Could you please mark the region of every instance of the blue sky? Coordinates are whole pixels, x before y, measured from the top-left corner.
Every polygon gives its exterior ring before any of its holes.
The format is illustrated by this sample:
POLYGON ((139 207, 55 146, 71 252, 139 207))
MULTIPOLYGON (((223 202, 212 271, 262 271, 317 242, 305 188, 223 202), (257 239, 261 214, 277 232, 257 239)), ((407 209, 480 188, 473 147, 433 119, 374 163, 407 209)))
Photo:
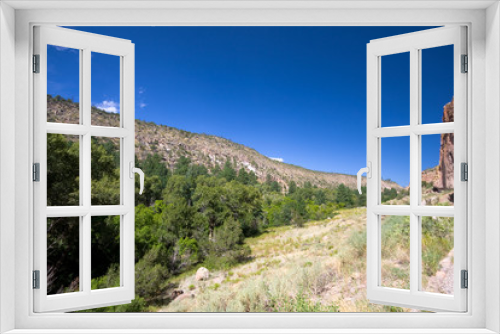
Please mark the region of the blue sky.
MULTIPOLYGON (((73 29, 133 40, 136 52, 136 118, 176 127, 188 131, 218 135, 253 148, 266 156, 282 158, 286 162, 317 170, 354 174, 366 164, 366 44, 371 40, 426 29, 427 27, 73 27, 73 29)), ((423 96, 423 123, 441 122, 442 108, 453 96, 452 48, 448 46, 424 51, 422 64, 423 96)), ((382 98, 382 126, 409 124, 409 73, 408 54, 383 57, 382 98)), ((111 112, 119 112, 119 102, 117 59, 113 56, 92 54, 92 104, 111 112)), ((50 48, 49 53, 49 76, 48 93, 78 99, 78 62, 72 52, 50 48)), ((409 147, 405 138, 383 145, 383 178, 389 178, 405 186, 409 183, 408 171, 409 147)), ((439 155, 439 136, 430 136, 423 140, 423 168, 437 166, 439 155)))

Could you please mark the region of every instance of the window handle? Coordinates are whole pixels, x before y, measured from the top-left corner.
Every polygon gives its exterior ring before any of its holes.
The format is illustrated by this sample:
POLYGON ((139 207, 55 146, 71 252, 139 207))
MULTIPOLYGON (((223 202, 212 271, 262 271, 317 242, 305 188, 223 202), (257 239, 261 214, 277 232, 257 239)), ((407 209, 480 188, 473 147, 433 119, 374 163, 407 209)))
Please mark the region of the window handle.
POLYGON ((370 179, 371 177, 371 162, 368 162, 367 165, 369 166, 360 169, 357 173, 357 187, 359 194, 362 194, 361 184, 362 182, 362 174, 366 173, 367 174, 367 178, 370 179))
POLYGON ((132 162, 131 161, 129 165, 130 177, 132 179, 134 179, 135 175, 135 173, 138 173, 140 177, 140 189, 139 194, 141 194, 143 193, 144 185, 144 173, 141 169, 134 167, 134 163, 132 162))

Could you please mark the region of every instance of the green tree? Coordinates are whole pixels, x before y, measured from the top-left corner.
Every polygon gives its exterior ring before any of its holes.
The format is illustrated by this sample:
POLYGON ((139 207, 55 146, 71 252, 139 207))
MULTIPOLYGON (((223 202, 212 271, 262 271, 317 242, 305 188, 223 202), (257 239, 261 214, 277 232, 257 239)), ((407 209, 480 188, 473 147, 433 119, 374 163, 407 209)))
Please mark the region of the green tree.
POLYGON ((193 196, 194 205, 201 222, 205 222, 208 227, 210 241, 215 241, 217 238, 215 232, 216 228, 222 225, 226 219, 230 216, 229 208, 227 206, 228 196, 224 185, 225 181, 212 177, 202 176, 198 178, 198 184, 193 196))
POLYGON ((148 206, 152 206, 158 200, 162 200, 162 194, 164 187, 162 187, 162 181, 158 175, 146 176, 145 177, 143 194, 139 195, 140 186, 139 181, 139 177, 140 176, 136 175, 135 190, 135 199, 136 205, 141 204, 148 206))
POLYGON ((116 146, 110 140, 98 140, 94 138, 91 143, 91 201, 92 205, 116 205, 120 203, 120 165, 112 151, 117 151, 116 146))
POLYGON ((355 201, 355 197, 351 189, 347 187, 343 184, 340 184, 337 188, 337 200, 342 206, 342 204, 346 207, 350 207, 354 206, 355 201))
POLYGON ((251 183, 250 176, 245 169, 246 168, 240 168, 239 172, 238 170, 238 175, 236 179, 239 182, 245 185, 250 185, 251 183))
POLYGON ((228 160, 227 160, 221 173, 220 176, 224 178, 229 182, 235 180, 236 178, 236 172, 232 166, 231 162, 228 160))
POLYGON ((240 223, 242 231, 245 236, 251 236, 260 232, 262 221, 262 195, 255 187, 249 186, 234 181, 225 184, 224 186, 227 197, 227 203, 232 219, 240 223))
POLYGON ((254 185, 254 186, 258 184, 258 179, 255 173, 256 172, 251 171, 248 173, 249 177, 249 185, 254 185))
POLYGON ((160 179, 161 183, 162 190, 166 185, 169 174, 169 172, 162 157, 157 153, 154 154, 148 154, 144 160, 136 163, 137 166, 142 169, 146 176, 156 176, 160 179))
POLYGON ((357 206, 360 207, 366 206, 366 196, 367 188, 366 186, 362 186, 361 189, 362 189, 362 193, 360 195, 358 192, 357 197, 357 206))
POLYGON ((384 190, 382 192, 382 196, 381 200, 382 202, 386 202, 393 199, 397 198, 397 196, 398 194, 396 189, 394 188, 384 188, 384 190))
POLYGON ((163 203, 164 207, 163 212, 163 217, 168 235, 165 240, 169 245, 174 245, 178 238, 191 237, 194 223, 194 219, 195 209, 193 208, 191 195, 192 190, 186 177, 179 175, 175 175, 168 179, 167 186, 163 193, 163 203))
MULTIPOLYGON (((77 141, 70 141, 66 136, 48 134, 47 139, 48 148, 47 193, 47 199, 48 205, 78 205, 79 179, 79 145, 77 141)), ((69 224, 70 218, 56 218, 47 221, 47 232, 48 271, 59 278, 54 286, 48 286, 48 291, 60 290, 62 287, 72 289, 75 278, 74 264, 79 262, 74 259, 75 253, 67 246, 78 244, 79 234, 79 223, 69 224)), ((113 152, 116 146, 111 140, 103 139, 93 139, 91 143, 91 184, 92 188, 91 199, 93 205, 118 204, 120 196, 119 171, 116 156, 113 152)), ((92 277, 98 277, 104 275, 114 267, 119 261, 119 244, 118 239, 120 235, 119 228, 119 216, 111 216, 107 217, 93 216, 91 225, 92 245, 92 277)), ((113 280, 105 280, 109 283, 113 280)))
POLYGON ((266 184, 269 191, 274 192, 280 193, 281 191, 281 187, 279 183, 269 174, 267 174, 266 179, 266 184))
POLYGON ((220 175, 222 171, 222 170, 219 164, 216 163, 214 167, 211 170, 211 175, 216 177, 220 177, 220 175))
POLYGON ((206 262, 205 262, 208 267, 216 269, 221 268, 227 268, 239 262, 243 262, 250 254, 250 248, 246 245, 244 245, 244 237, 239 223, 232 219, 228 219, 218 228, 216 233, 218 238, 208 244, 208 256, 206 262))
POLYGON ((180 156, 178 160, 175 165, 174 170, 174 174, 177 175, 186 175, 191 164, 191 160, 188 158, 184 156, 180 156))
POLYGON ((66 137, 60 134, 47 134, 47 206, 79 205, 79 146, 78 142, 67 141, 66 137))

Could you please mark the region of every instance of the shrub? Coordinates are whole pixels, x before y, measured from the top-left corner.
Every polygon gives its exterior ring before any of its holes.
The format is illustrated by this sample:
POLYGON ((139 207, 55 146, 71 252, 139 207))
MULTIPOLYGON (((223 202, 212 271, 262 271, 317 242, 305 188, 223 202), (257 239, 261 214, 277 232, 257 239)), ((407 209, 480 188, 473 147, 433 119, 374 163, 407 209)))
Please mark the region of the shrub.
POLYGON ((366 229, 362 229, 364 230, 359 230, 352 232, 348 239, 348 244, 350 247, 353 255, 358 258, 362 258, 366 256, 366 244, 367 240, 366 229))
POLYGON ((446 217, 442 217, 434 219, 431 217, 422 217, 422 258, 423 272, 428 276, 433 276, 439 268, 439 262, 454 248, 453 240, 454 222, 453 218, 446 217))

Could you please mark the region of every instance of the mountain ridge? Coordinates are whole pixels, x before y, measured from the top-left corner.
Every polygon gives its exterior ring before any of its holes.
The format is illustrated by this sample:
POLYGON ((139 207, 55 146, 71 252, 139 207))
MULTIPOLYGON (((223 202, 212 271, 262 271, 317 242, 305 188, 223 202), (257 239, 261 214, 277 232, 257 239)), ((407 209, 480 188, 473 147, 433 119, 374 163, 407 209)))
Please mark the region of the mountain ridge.
MULTIPOLYGON (((290 181, 294 181, 299 185, 309 182, 314 186, 323 187, 335 187, 342 183, 350 188, 357 188, 356 175, 311 170, 303 167, 274 160, 260 153, 254 149, 222 137, 209 134, 191 132, 169 126, 136 119, 135 124, 136 136, 135 140, 136 156, 139 160, 145 159, 148 154, 159 154, 166 166, 171 171, 181 156, 189 157, 193 163, 204 165, 210 171, 218 166, 222 168, 226 161, 230 161, 233 167, 238 170, 243 168, 248 172, 254 172, 260 182, 265 182, 270 177, 272 181, 276 181, 286 190, 290 181)), ((78 103, 59 97, 48 96, 47 107, 47 122, 79 124, 79 107, 78 103)), ((119 114, 109 113, 92 106, 92 125, 107 126, 119 126, 119 114)), ((382 181, 382 189, 389 188, 401 189, 401 186, 391 181, 382 181)), ((364 186, 367 178, 363 178, 364 186)))

